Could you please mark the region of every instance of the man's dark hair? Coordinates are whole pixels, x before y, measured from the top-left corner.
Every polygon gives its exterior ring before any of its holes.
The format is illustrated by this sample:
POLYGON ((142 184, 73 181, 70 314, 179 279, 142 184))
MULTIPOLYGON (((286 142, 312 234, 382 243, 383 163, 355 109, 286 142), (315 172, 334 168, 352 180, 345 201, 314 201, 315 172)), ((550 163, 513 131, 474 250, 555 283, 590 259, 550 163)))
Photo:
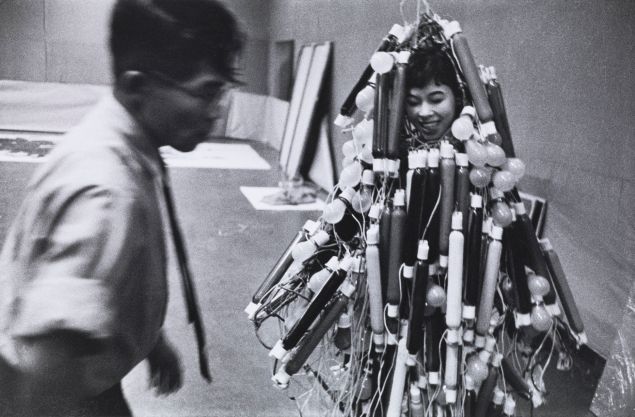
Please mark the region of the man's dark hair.
POLYGON ((159 72, 179 80, 184 80, 200 69, 200 64, 206 64, 228 80, 235 81, 236 59, 243 45, 243 35, 233 14, 222 4, 215 0, 117 0, 111 17, 110 34, 110 47, 115 78, 127 70, 150 71, 159 72))
POLYGON ((415 50, 410 57, 407 69, 407 79, 406 84, 408 89, 415 88, 422 88, 431 82, 447 85, 454 94, 459 112, 462 105, 463 97, 463 93, 458 78, 456 69, 450 57, 444 52, 439 49, 425 49, 423 50, 415 50))

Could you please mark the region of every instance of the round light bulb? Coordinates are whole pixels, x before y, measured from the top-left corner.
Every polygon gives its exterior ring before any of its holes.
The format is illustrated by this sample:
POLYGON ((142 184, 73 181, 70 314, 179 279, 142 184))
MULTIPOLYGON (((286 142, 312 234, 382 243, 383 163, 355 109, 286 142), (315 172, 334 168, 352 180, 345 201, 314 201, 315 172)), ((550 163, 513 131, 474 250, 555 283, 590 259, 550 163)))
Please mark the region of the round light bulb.
POLYGON ((497 167, 501 166, 507 162, 507 159, 504 151, 501 147, 497 145, 489 142, 486 146, 487 154, 487 164, 497 167))
POLYGON ((340 176, 339 184, 342 188, 349 187, 353 187, 359 183, 361 179, 362 171, 362 167, 359 161, 355 161, 347 166, 341 171, 340 176))
POLYGON ((354 210, 359 213, 365 213, 369 210, 372 203, 372 194, 366 191, 364 187, 355 193, 351 201, 351 205, 354 210))
POLYGON ((483 167, 487 162, 488 153, 486 147, 481 143, 475 140, 469 140, 465 142, 465 148, 468 155, 468 159, 471 164, 477 167, 483 167))
POLYGON ((488 134, 486 138, 489 142, 499 146, 502 145, 503 139, 502 141, 502 137, 498 132, 494 132, 496 133, 488 134))
POLYGON ((326 206, 323 211, 322 217, 326 222, 331 224, 335 224, 342 220, 345 213, 346 207, 345 203, 339 199, 336 198, 335 200, 326 206))
POLYGON ((544 332, 550 329, 552 324, 552 319, 550 315, 546 309, 543 305, 535 305, 532 309, 530 317, 531 324, 534 329, 540 332, 544 332))
POLYGON ((489 371, 487 364, 482 361, 477 355, 472 355, 467 362, 467 375, 471 377, 474 382, 478 385, 488 377, 489 371))
POLYGON ((372 140, 374 125, 374 121, 367 119, 362 119, 353 129, 352 133, 353 139, 358 146, 368 146, 372 144, 372 140))
POLYGON ((379 74, 383 74, 389 72, 392 68, 394 64, 394 60, 393 56, 389 53, 385 52, 375 52, 371 57, 370 64, 374 71, 379 74))
POLYGON ((366 113, 370 112, 374 106, 375 90, 372 86, 367 86, 359 91, 356 96, 355 103, 358 109, 366 113))
POLYGON ((474 128, 472 118, 468 115, 463 115, 458 118, 452 123, 451 127, 451 131, 454 137, 460 140, 464 141, 470 139, 474 132, 474 128))
POLYGON ((543 297, 549 293, 551 287, 549 281, 545 277, 538 275, 533 274, 527 277, 528 283, 528 287, 532 295, 539 297, 543 297))
POLYGON ((302 262, 309 258, 315 251, 317 249, 315 243, 310 240, 308 241, 300 242, 293 247, 291 254, 294 260, 298 262, 302 262))
POLYGON ((372 164, 373 161, 372 150, 370 146, 364 146, 362 149, 360 155, 359 153, 359 158, 363 161, 367 163, 372 164))
POLYGON ((432 284, 428 290, 426 297, 426 301, 429 306, 434 307, 441 307, 445 302, 446 298, 446 294, 444 289, 440 285, 432 284))
POLYGON ((491 211, 491 215, 495 224, 501 227, 507 227, 512 223, 513 219, 512 213, 507 203, 502 201, 498 201, 492 206, 491 211))
POLYGON ((342 160, 342 166, 345 167, 349 166, 350 165, 355 162, 355 161, 354 157, 344 157, 342 160))
POLYGON ((357 151, 356 146, 353 140, 350 140, 343 143, 342 148, 342 152, 345 157, 354 157, 357 155, 357 151))
POLYGON ((526 167, 523 161, 518 158, 508 158, 506 163, 502 166, 503 170, 511 172, 515 176, 517 180, 521 179, 524 176, 526 167))
POLYGON ((480 188, 486 187, 490 182, 491 174, 491 170, 487 168, 483 167, 478 167, 470 170, 469 177, 470 181, 475 187, 480 188))
POLYGON ((506 192, 512 190, 516 183, 516 178, 511 172, 507 171, 497 171, 493 176, 492 180, 494 187, 502 192, 506 192))

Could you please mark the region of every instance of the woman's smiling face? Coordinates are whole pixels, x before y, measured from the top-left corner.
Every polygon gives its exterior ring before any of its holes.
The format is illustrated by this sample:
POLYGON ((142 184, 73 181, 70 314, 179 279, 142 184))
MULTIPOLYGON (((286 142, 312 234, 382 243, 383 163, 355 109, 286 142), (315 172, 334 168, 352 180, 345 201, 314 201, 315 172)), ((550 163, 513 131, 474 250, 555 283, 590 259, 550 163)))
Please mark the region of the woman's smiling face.
POLYGON ((456 106, 455 97, 450 87, 431 81, 423 87, 414 87, 409 89, 406 98, 406 113, 409 119, 416 127, 426 140, 435 140, 440 138, 450 127, 455 118, 456 106))

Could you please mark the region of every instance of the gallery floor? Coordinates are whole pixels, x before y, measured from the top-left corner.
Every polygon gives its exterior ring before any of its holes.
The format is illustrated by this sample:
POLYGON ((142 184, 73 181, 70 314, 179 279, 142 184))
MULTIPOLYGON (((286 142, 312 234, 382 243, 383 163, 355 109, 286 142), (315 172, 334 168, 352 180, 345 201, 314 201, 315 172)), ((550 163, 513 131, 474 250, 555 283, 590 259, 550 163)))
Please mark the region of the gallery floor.
MULTIPOLYGON (((174 168, 171 173, 177 208, 190 254, 192 268, 205 321, 214 383, 208 385, 199 376, 193 330, 186 322, 183 300, 174 261, 170 258, 170 302, 166 326, 168 335, 180 352, 186 369, 184 388, 172 396, 157 398, 147 388, 147 370, 143 362, 124 380, 124 390, 136 416, 290 417, 299 415, 287 392, 277 390, 270 382, 271 364, 266 351, 257 341, 252 326, 243 311, 253 292, 292 237, 307 218, 317 218, 318 212, 279 211, 256 211, 239 191, 239 186, 275 186, 282 176, 276 166, 276 152, 258 143, 252 143, 253 148, 274 167, 270 170, 239 170, 174 168)), ((572 371, 556 371, 553 365, 547 374, 548 404, 532 412, 535 417, 587 417, 593 415, 588 411, 603 364, 584 352, 576 359, 572 371)), ((0 240, 4 240, 8 226, 22 199, 25 185, 36 164, 8 162, 0 162, 0 240)), ((530 416, 527 406, 521 400, 517 416, 530 416)))

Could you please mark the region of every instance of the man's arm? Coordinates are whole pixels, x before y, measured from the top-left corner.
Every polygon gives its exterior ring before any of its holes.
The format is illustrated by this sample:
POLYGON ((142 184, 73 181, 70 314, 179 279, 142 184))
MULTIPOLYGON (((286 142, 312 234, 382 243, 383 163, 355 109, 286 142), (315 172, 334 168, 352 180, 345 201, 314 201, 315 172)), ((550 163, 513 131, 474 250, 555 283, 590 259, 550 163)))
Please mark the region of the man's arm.
POLYGON ((69 331, 59 331, 35 337, 19 338, 16 342, 16 351, 19 357, 19 366, 17 373, 16 402, 21 415, 48 415, 63 414, 65 410, 76 407, 80 401, 99 393, 88 391, 84 378, 83 364, 87 356, 94 354, 100 349, 99 343, 91 340, 81 333, 69 331))

